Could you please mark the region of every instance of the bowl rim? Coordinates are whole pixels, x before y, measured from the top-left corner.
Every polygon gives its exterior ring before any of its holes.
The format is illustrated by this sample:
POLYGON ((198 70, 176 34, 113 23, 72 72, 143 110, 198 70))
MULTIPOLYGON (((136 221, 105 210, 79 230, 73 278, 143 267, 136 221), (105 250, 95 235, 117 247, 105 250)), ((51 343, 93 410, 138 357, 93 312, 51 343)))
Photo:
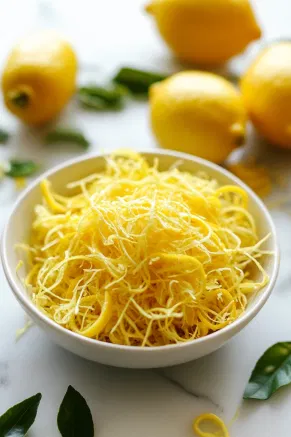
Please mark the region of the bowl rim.
MULTIPOLYGON (((146 347, 122 345, 104 342, 99 340, 86 337, 62 327, 46 316, 37 308, 26 294, 21 291, 21 288, 14 279, 12 273, 6 250, 8 233, 11 219, 25 198, 44 178, 48 178, 54 174, 71 166, 79 163, 93 159, 103 158, 110 155, 113 151, 96 153, 92 153, 70 159, 62 163, 57 165, 43 173, 32 182, 21 194, 15 203, 10 214, 3 231, 1 241, 1 256, 4 273, 13 293, 17 299, 28 312, 33 314, 34 318, 38 319, 61 335, 68 336, 73 340, 98 348, 103 347, 115 350, 121 350, 133 353, 143 353, 147 354, 180 348, 185 348, 205 343, 227 334, 229 332, 233 331, 237 332, 253 319, 257 313, 261 310, 270 296, 274 287, 278 274, 280 257, 277 233, 273 220, 268 210, 260 198, 243 182, 229 171, 218 165, 199 157, 181 152, 164 149, 148 149, 132 150, 143 155, 169 156, 183 161, 191 161, 222 174, 232 181, 236 185, 238 185, 243 188, 262 211, 266 221, 269 227, 273 238, 274 246, 272 269, 269 282, 255 304, 232 323, 217 331, 200 338, 174 344, 167 345, 146 347)), ((117 148, 114 152, 118 152, 117 148)))

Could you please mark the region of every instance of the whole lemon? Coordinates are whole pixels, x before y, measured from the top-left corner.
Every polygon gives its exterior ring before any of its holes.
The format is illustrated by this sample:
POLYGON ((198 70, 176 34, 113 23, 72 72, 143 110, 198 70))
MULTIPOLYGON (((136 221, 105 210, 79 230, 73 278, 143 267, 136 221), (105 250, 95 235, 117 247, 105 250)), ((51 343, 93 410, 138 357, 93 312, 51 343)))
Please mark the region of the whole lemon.
POLYGON ((291 42, 279 42, 263 50, 261 54, 255 59, 241 80, 241 86, 242 96, 248 113, 250 118, 257 129, 267 140, 276 145, 286 148, 291 148, 291 114, 290 110, 291 106, 291 42))
POLYGON ((156 21, 158 29, 162 37, 173 51, 180 59, 193 63, 208 65, 223 63, 233 56, 238 54, 244 50, 251 41, 258 39, 261 35, 261 31, 255 17, 251 6, 248 0, 153 0, 145 9, 153 15, 156 21))
POLYGON ((49 31, 40 33, 34 34, 25 38, 17 45, 13 48, 7 60, 2 77, 2 89, 6 106, 15 115, 25 122, 33 124, 40 124, 51 120, 64 106, 68 101, 76 89, 77 60, 76 56, 70 44, 56 33, 49 31))
POLYGON ((150 89, 151 126, 158 142, 162 147, 190 153, 217 163, 223 162, 234 148, 242 144, 244 140, 246 119, 246 115, 240 94, 231 83, 219 76, 211 73, 196 71, 189 71, 176 74, 161 82, 154 84, 150 89))

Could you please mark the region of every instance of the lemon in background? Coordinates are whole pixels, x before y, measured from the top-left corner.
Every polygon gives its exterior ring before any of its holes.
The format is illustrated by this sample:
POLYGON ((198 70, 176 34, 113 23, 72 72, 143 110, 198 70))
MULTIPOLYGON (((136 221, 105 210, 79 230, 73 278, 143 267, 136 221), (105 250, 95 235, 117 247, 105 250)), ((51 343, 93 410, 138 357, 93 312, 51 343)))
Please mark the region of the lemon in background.
POLYGON ((243 51, 249 43, 261 37, 261 31, 255 17, 249 0, 153 0, 145 9, 155 18, 158 29, 162 37, 173 51, 180 59, 193 63, 208 65, 223 63, 233 56, 243 51))
POLYGON ((275 145, 285 148, 291 148, 291 42, 278 42, 263 50, 251 65, 244 75, 241 81, 241 89, 244 102, 249 116, 258 131, 268 140, 275 145))
POLYGON ((5 65, 2 77, 2 88, 5 104, 10 111, 25 122, 33 124, 40 124, 48 121, 55 117, 68 101, 76 89, 77 61, 76 56, 70 44, 55 32, 45 31, 25 38, 18 43, 12 50, 5 65))
POLYGON ((161 82, 154 84, 150 89, 150 105, 152 130, 158 142, 162 147, 190 153, 217 163, 223 162, 236 146, 241 145, 244 141, 246 118, 246 114, 240 94, 231 83, 219 76, 211 73, 196 71, 189 71, 176 74, 161 82))

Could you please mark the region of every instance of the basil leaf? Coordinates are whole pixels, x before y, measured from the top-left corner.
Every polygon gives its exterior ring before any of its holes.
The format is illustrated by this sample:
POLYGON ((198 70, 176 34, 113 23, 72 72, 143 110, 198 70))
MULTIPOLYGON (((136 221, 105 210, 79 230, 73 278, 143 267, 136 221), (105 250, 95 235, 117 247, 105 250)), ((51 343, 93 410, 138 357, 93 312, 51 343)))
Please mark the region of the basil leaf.
POLYGON ((0 128, 0 144, 6 144, 9 138, 9 133, 6 131, 0 128))
POLYGON ((101 98, 87 94, 83 93, 80 93, 78 98, 83 107, 87 109, 96 110, 98 111, 103 110, 107 110, 109 109, 114 110, 121 109, 122 107, 122 103, 117 101, 116 103, 111 103, 107 102, 101 98))
POLYGON ((30 176, 33 174, 39 169, 38 165, 34 162, 30 160, 20 160, 14 159, 9 162, 10 168, 4 173, 8 176, 13 177, 11 178, 24 177, 30 176))
POLYGON ((125 95, 128 93, 128 90, 124 87, 120 85, 112 85, 107 87, 103 87, 95 85, 89 85, 87 86, 83 86, 79 89, 78 93, 78 97, 81 104, 87 109, 102 110, 113 109, 111 110, 121 109, 123 105, 125 95))
POLYGON ((59 430, 62 436, 63 437, 94 437, 94 427, 91 412, 85 399, 81 396, 79 392, 75 390, 72 386, 69 386, 64 398, 61 404, 58 415, 57 421, 59 430))
POLYGON ((67 143, 75 144, 80 146, 85 149, 89 148, 90 143, 89 142, 86 138, 81 131, 65 128, 58 128, 46 134, 45 140, 46 144, 67 143))
POLYGON ((155 83, 163 80, 167 78, 168 76, 158 73, 140 70, 127 67, 124 67, 119 70, 112 80, 117 83, 126 87, 133 93, 138 94, 146 94, 149 90, 150 86, 155 83))
POLYGON ((35 420, 38 408, 42 395, 39 393, 35 395, 12 407, 3 414, 0 418, 0 437, 20 437, 25 436, 27 432, 35 420))
POLYGON ((126 88, 120 85, 112 85, 107 87, 103 87, 95 85, 89 85, 80 87, 78 93, 82 95, 85 95, 98 98, 102 100, 106 103, 113 104, 119 103, 128 92, 126 88))
POLYGON ((253 399, 266 400, 276 391, 281 387, 291 383, 291 342, 280 342, 270 347, 262 356, 257 363, 252 373, 244 393, 244 399, 253 399))

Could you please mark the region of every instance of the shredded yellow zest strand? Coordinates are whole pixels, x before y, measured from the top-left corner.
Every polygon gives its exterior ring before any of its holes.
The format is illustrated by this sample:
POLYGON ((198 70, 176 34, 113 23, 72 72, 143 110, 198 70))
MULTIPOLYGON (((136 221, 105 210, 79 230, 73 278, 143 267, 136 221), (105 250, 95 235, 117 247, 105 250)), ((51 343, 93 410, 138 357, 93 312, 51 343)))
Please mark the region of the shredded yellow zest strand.
POLYGON ((33 324, 32 320, 28 319, 23 327, 23 328, 18 329, 16 332, 16 341, 18 341, 33 325, 33 324))
POLYGON ((18 177, 14 179, 15 181, 15 185, 17 190, 21 190, 26 187, 27 183, 27 181, 25 177, 18 177))
POLYGON ((208 414, 203 414, 197 417, 193 422, 193 429, 197 436, 202 437, 230 437, 229 433, 225 424, 222 419, 221 419, 217 416, 216 415, 211 413, 206 413, 208 414), (218 430, 214 432, 207 432, 202 430, 201 427, 201 423, 205 421, 215 426, 219 429, 218 430))
POLYGON ((134 346, 159 346, 184 342, 205 336, 230 324, 243 313, 251 296, 267 284, 269 278, 262 267, 263 257, 269 253, 262 248, 268 236, 259 240, 254 219, 248 210, 248 197, 245 191, 236 186, 219 186, 217 182, 203 173, 191 174, 172 168, 166 171, 158 171, 158 160, 151 167, 139 154, 119 152, 107 159, 104 171, 69 184, 67 188, 73 190, 72 196, 55 193, 47 179, 40 184, 44 202, 36 207, 29 245, 18 245, 26 251, 29 267, 25 283, 35 305, 46 315, 60 325, 84 336, 111 343, 134 346))

